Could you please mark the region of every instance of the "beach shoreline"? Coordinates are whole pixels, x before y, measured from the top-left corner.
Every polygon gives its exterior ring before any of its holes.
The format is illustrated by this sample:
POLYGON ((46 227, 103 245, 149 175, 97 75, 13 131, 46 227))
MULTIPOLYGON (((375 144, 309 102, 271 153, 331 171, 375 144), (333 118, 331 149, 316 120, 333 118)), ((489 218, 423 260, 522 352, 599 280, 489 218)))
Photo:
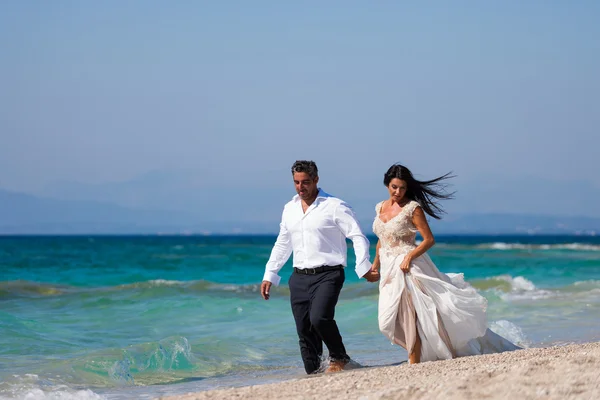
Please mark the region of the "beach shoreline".
POLYGON ((204 391, 160 398, 166 400, 274 399, 350 399, 506 399, 600 399, 600 342, 585 343, 543 348, 532 348, 497 354, 475 356, 411 365, 405 364, 391 366, 362 368, 334 374, 324 374, 269 384, 204 391))

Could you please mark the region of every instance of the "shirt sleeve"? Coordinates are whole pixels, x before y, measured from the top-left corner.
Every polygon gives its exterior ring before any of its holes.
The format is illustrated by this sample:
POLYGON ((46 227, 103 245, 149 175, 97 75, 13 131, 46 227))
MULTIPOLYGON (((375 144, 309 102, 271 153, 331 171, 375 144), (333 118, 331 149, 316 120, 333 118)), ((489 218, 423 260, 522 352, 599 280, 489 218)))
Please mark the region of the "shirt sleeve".
POLYGON ((366 236, 362 233, 361 229, 351 208, 346 203, 340 203, 336 208, 334 214, 334 222, 338 225, 345 236, 353 242, 353 246, 356 258, 356 263, 355 270, 358 276, 362 277, 370 270, 371 266, 369 251, 370 244, 366 236))
POLYGON ((280 230, 269 259, 266 265, 263 281, 268 281, 277 286, 279 285, 281 278, 278 273, 289 258, 293 249, 291 241, 291 236, 285 225, 284 221, 285 211, 284 211, 280 225, 280 230))

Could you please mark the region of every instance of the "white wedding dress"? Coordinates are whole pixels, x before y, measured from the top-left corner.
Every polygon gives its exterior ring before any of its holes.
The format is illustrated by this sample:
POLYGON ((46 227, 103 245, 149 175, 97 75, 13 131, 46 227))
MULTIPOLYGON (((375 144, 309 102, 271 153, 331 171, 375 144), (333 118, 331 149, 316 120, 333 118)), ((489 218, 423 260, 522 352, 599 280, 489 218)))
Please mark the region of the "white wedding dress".
POLYGON ((428 255, 424 254, 413 261, 409 272, 405 273, 399 268, 405 256, 416 247, 415 239, 417 230, 412 221, 412 214, 419 205, 415 200, 405 205, 399 214, 387 222, 380 220, 380 212, 383 202, 378 203, 376 207, 377 214, 373 226, 373 230, 380 240, 380 291, 378 317, 380 331, 394 343, 404 347, 410 354, 415 343, 417 331, 422 344, 420 361, 430 361, 464 356, 499 352, 518 349, 520 348, 488 329, 486 313, 487 300, 465 281, 463 274, 444 274, 438 270, 428 255))

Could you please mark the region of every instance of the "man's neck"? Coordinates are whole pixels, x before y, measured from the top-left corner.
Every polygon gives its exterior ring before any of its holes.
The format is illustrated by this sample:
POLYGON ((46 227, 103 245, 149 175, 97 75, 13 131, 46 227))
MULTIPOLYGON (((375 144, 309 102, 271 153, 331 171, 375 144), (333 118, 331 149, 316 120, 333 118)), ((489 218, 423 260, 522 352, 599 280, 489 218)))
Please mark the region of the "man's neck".
POLYGON ((318 196, 318 190, 314 193, 315 194, 308 199, 304 200, 303 198, 302 201, 306 206, 306 207, 310 207, 314 202, 318 196))

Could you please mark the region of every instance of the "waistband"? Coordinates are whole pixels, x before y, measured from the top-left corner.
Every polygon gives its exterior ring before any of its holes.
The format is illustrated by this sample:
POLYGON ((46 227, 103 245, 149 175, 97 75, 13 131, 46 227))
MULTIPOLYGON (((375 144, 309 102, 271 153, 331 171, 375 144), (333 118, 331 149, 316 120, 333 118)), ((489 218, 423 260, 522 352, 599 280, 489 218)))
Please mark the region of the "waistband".
POLYGON ((310 275, 312 275, 324 272, 330 271, 339 270, 344 268, 343 265, 328 266, 326 265, 327 266, 322 266, 313 268, 301 269, 294 267, 294 271, 299 274, 310 275))

